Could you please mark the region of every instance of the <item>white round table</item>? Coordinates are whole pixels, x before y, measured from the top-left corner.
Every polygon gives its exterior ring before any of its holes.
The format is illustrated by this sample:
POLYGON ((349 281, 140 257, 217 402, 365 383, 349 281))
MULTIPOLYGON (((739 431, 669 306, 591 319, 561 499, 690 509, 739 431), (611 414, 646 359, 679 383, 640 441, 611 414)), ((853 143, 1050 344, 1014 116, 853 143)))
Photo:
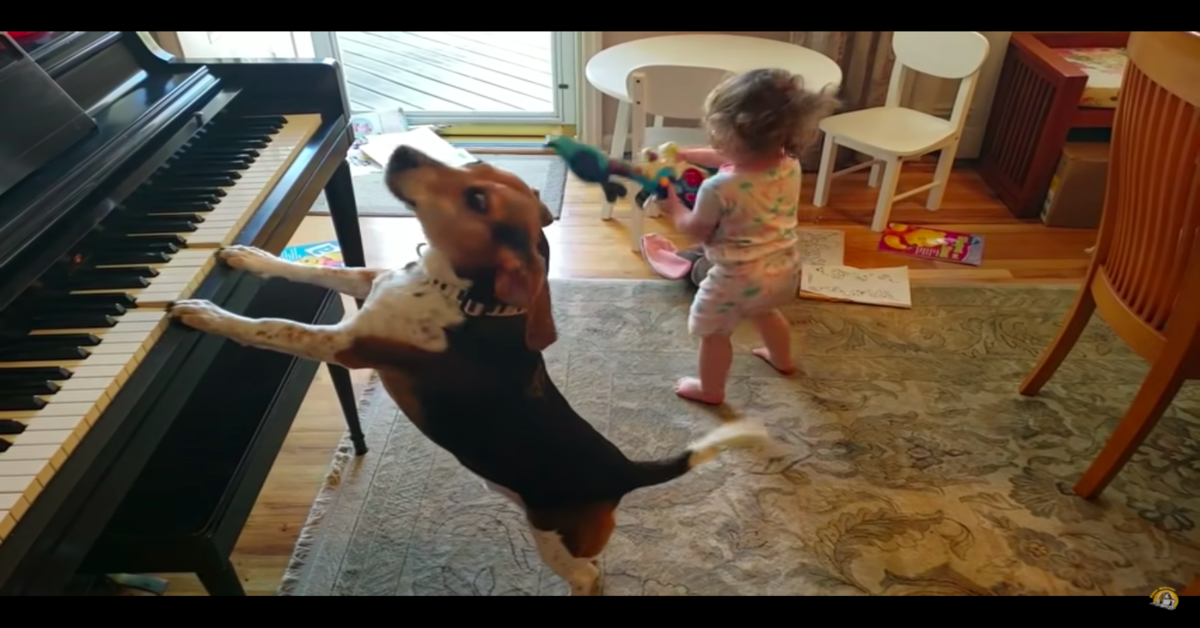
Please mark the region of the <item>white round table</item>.
MULTIPOLYGON (((712 68, 737 73, 762 68, 782 68, 802 77, 808 89, 821 89, 829 85, 841 86, 843 75, 837 63, 820 53, 797 45, 755 37, 713 34, 689 34, 645 38, 617 45, 600 51, 588 61, 585 72, 588 82, 599 91, 618 100, 619 105, 609 155, 616 160, 624 156, 630 130, 630 105, 626 78, 635 69, 649 65, 673 65, 712 68)), ((641 215, 634 202, 633 250, 638 250, 641 233, 641 215)), ((612 204, 604 203, 601 214, 605 221, 612 218, 612 204)))
POLYGON ((792 44, 755 37, 712 34, 690 34, 653 37, 627 42, 602 50, 591 58, 586 67, 586 79, 598 90, 625 105, 629 100, 626 81, 630 72, 639 67, 653 64, 676 65, 713 68, 738 73, 760 68, 781 68, 803 77, 808 89, 820 89, 831 84, 840 86, 843 76, 840 67, 831 59, 813 50, 792 44))

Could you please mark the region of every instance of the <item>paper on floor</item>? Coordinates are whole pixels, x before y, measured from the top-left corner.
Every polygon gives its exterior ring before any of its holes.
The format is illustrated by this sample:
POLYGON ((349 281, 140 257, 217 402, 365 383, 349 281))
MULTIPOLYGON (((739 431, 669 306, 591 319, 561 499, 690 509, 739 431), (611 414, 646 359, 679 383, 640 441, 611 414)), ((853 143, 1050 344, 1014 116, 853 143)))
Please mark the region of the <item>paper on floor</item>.
POLYGON ((912 308, 908 267, 880 268, 866 270, 845 266, 803 264, 801 275, 800 297, 805 298, 850 302, 864 304, 903 308, 912 308))
POLYGON ((412 146, 434 159, 453 167, 458 167, 478 161, 467 151, 454 146, 427 127, 420 127, 406 132, 367 136, 367 141, 361 147, 363 153, 378 164, 386 165, 393 152, 402 145, 412 146))
POLYGON ((820 265, 844 265, 844 232, 839 230, 797 229, 798 246, 803 264, 820 265))

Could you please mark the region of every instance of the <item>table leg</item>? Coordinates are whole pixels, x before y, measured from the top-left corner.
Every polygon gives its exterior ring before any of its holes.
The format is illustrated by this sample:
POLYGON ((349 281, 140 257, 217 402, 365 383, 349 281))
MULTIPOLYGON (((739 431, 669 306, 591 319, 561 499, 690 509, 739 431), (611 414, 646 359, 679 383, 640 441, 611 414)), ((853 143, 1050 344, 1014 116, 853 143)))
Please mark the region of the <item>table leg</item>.
MULTIPOLYGON (((610 157, 614 159, 622 159, 624 155, 629 132, 631 104, 625 101, 619 101, 617 113, 611 141, 610 157)), ((602 220, 611 220, 612 218, 614 204, 606 201, 602 204, 601 215, 602 220)))

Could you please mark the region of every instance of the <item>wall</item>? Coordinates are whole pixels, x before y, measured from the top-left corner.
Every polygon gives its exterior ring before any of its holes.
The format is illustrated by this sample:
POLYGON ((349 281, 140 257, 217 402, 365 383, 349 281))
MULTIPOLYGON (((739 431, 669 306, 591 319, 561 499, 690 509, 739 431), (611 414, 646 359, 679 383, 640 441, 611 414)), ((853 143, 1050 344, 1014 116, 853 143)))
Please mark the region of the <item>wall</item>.
MULTIPOLYGON (((978 157, 995 89, 1010 33, 1006 32, 981 32, 990 42, 990 51, 982 69, 980 79, 967 120, 962 141, 958 155, 958 159, 972 159, 978 157)), ((936 115, 947 117, 952 109, 957 92, 958 82, 926 76, 918 76, 912 88, 909 106, 936 115)), ((604 47, 648 37, 672 34, 681 32, 622 32, 608 31, 602 33, 602 42, 604 47)), ((614 99, 603 96, 603 127, 606 147, 610 140, 615 121, 616 103, 614 99)), ((753 36, 788 42, 790 31, 773 32, 726 32, 730 34, 753 36)))
MULTIPOLYGON (((962 159, 978 158, 997 83, 1011 32, 994 32, 980 31, 990 43, 989 54, 982 67, 980 77, 967 118, 957 158, 962 159)), ((956 99, 959 82, 921 75, 914 82, 911 101, 907 104, 913 108, 943 117, 949 117, 956 99)))

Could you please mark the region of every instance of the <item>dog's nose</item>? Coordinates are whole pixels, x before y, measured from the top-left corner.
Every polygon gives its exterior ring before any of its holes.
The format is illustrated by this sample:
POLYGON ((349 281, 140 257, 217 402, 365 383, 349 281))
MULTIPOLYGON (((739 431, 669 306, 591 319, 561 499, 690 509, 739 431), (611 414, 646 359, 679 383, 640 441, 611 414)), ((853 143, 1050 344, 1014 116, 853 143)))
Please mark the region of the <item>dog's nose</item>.
POLYGON ((428 161, 427 157, 419 151, 408 146, 400 146, 394 151, 389 160, 387 167, 387 174, 391 175, 403 172, 417 167, 428 161))

